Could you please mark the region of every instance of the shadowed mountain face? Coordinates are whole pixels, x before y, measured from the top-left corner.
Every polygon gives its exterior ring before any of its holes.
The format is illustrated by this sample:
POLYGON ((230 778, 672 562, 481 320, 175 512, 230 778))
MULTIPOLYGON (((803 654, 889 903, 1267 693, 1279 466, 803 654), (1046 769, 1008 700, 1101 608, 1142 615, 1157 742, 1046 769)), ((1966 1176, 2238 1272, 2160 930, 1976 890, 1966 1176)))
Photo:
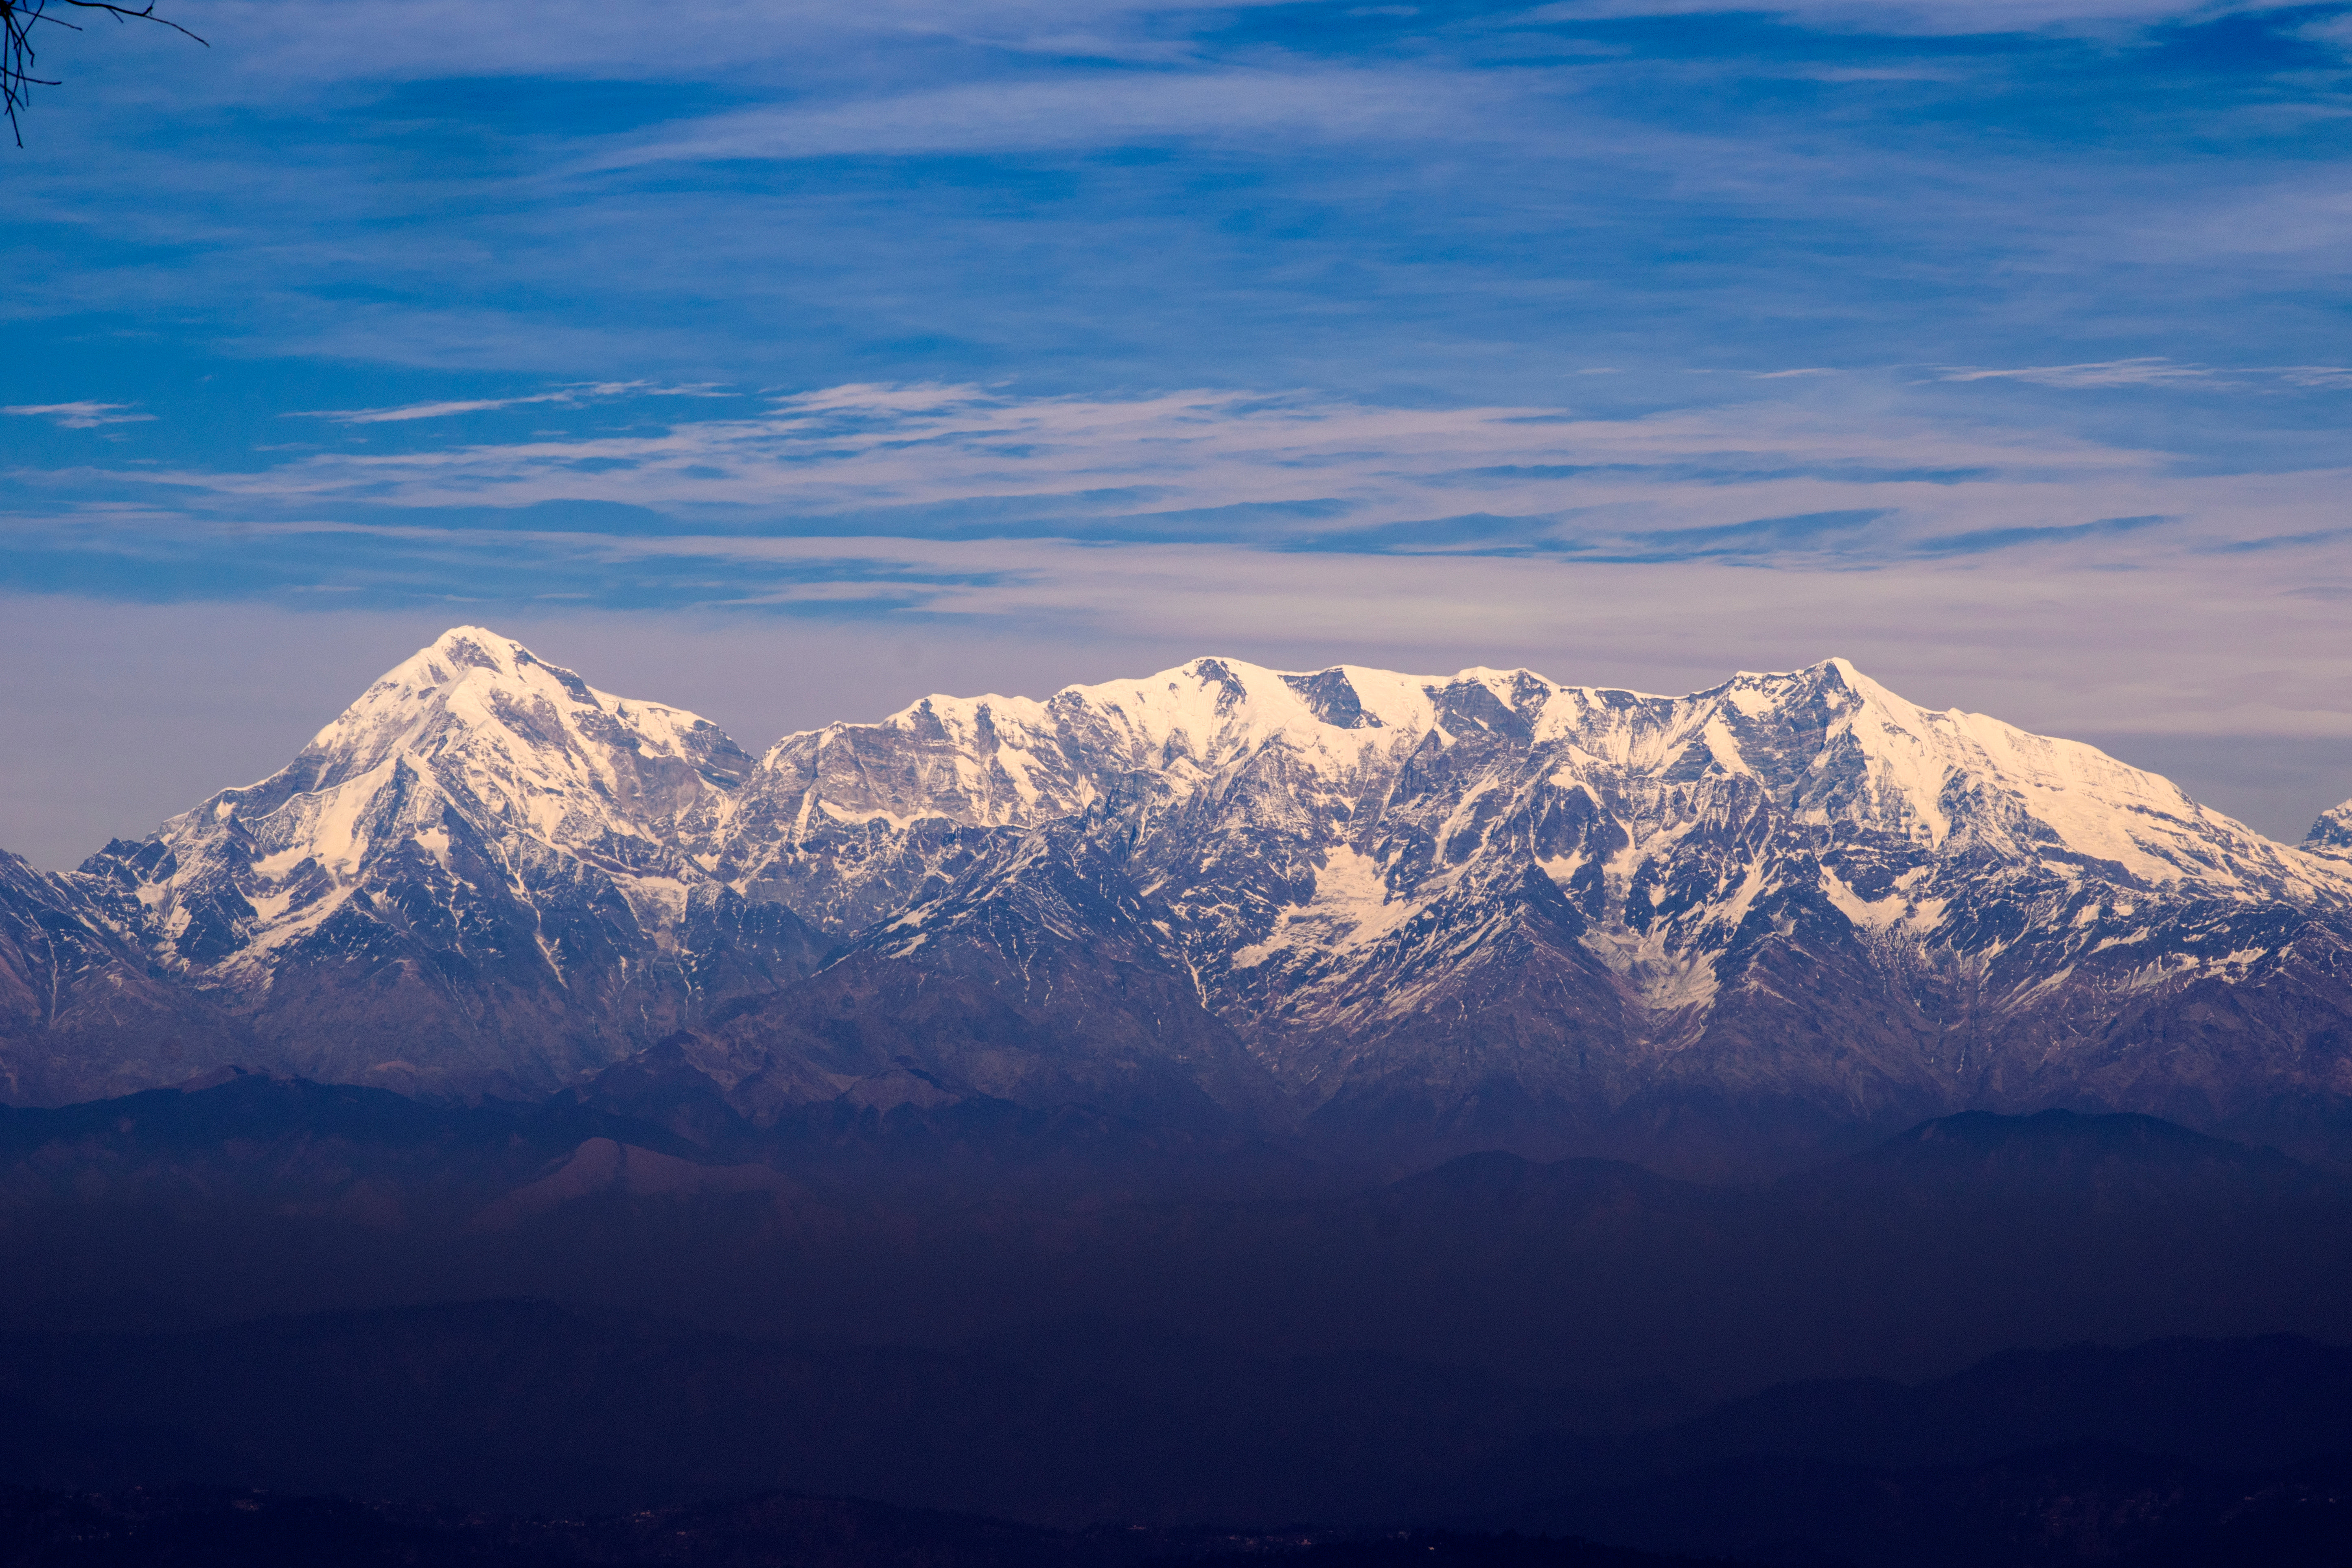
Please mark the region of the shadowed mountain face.
POLYGON ((988 1098, 1223 1135, 1262 1130, 1390 1162, 1479 1148, 1618 1154, 1697 1172, 1792 1162, 1954 1109, 2116 1108, 2325 1151, 2352 1132, 2352 865, 2333 812, 2300 850, 2273 844, 2090 748, 1906 703, 1839 660, 1677 699, 1559 685, 1523 670, 1418 678, 1352 667, 1294 675, 1219 658, 1036 700, 933 697, 885 721, 790 735, 757 763, 693 714, 604 694, 489 632, 461 627, 388 674, 276 776, 222 795, 62 877, 0 862, 0 1083, 17 1103, 52 1103, 170 1082, 229 1063, 405 1089, 539 1095, 602 1070, 653 1081, 632 1059, 668 1040, 665 1081, 763 1125, 812 1106, 865 1103, 911 1071, 988 1098))

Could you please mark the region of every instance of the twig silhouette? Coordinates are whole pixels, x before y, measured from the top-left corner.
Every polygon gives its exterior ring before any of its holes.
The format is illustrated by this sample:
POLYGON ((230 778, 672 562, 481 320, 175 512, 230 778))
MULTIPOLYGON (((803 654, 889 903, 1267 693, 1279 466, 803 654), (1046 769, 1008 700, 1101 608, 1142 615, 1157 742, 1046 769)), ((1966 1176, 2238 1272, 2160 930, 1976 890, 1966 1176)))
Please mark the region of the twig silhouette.
POLYGON ((0 101, 17 147, 23 147, 19 112, 29 104, 28 92, 33 86, 58 86, 57 79, 39 78, 32 73, 37 62, 30 29, 43 22, 78 31, 80 26, 51 12, 58 6, 108 15, 120 23, 134 19, 152 21, 178 32, 208 47, 208 42, 181 25, 154 14, 155 0, 138 7, 100 0, 0 0, 0 101))

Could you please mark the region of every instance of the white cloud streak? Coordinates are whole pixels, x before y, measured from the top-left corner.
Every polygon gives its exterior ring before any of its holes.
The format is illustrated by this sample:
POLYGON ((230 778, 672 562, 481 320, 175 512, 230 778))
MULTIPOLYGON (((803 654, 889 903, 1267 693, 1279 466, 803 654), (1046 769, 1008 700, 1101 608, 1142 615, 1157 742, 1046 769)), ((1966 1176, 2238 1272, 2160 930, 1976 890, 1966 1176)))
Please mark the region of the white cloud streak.
POLYGON ((847 154, 897 155, 962 151, 1023 152, 1114 146, 1180 137, 1257 143, 1276 133, 1355 142, 1510 133, 1497 98, 1511 96, 1493 79, 1444 69, 1302 68, 1224 69, 1176 74, 1125 73, 1083 80, 1011 81, 962 86, 807 108, 763 109, 704 118, 681 133, 662 134, 592 158, 587 168, 619 169, 660 163, 801 159, 847 154))
POLYGON ((0 414, 33 417, 43 417, 62 427, 82 429, 111 425, 152 421, 157 416, 136 411, 135 405, 86 401, 52 404, 0 406, 0 414))
POLYGON ((343 410, 289 410, 283 417, 320 418, 344 425, 385 424, 448 417, 534 405, 577 405, 630 395, 695 396, 705 397, 731 395, 707 386, 670 387, 646 382, 587 383, 544 393, 501 398, 430 401, 388 407, 343 410))
POLYGON ((2352 367, 2310 365, 2221 367, 2180 363, 2163 357, 2150 356, 2106 362, 2007 368, 1947 367, 1938 372, 1938 379, 1956 383, 2009 381, 2062 388, 2107 389, 2135 387, 2212 386, 2272 382, 2300 387, 2329 387, 2352 384, 2352 367))

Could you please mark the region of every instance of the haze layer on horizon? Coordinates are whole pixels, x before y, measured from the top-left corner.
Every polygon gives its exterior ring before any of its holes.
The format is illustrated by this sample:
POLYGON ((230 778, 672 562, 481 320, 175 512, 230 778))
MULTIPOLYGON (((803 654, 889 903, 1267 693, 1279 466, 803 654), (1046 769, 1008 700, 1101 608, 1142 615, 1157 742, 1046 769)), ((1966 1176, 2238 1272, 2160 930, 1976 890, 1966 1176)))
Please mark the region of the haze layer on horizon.
POLYGON ((792 727, 878 716, 929 690, 1043 692, 1223 652, 1282 667, 1527 665, 1561 680, 1675 692, 1842 654, 1906 697, 2096 742, 2284 839, 2352 791, 2352 529, 2342 436, 2352 348, 2341 258, 2352 245, 2352 9, 2050 0, 1711 9, 1692 0, 1572 0, 1543 5, 683 5, 657 11, 189 0, 208 52, 154 28, 56 36, 11 177, 0 593, 1 844, 54 867, 278 764, 372 678, 451 623, 495 625, 609 689, 694 707, 756 749, 792 727))

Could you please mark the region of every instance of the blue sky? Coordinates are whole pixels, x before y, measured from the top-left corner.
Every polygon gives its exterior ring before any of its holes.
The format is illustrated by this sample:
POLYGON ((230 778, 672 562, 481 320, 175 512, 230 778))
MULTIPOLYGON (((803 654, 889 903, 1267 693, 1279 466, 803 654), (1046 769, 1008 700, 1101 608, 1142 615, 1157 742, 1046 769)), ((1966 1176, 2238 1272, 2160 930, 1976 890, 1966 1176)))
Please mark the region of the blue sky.
POLYGON ((757 748, 788 726, 878 714, 927 689, 1046 689, 1222 650, 1280 664, 1530 665, 1559 679, 1674 690, 1843 653, 1906 694, 2095 741, 2284 836, 2352 791, 2352 468, 2344 417, 2352 396, 2352 7, 2234 8, 2122 0, 1945 0, 1717 10, 1696 0, 1577 0, 1531 5, 678 4, 656 9, 417 0, 183 0, 208 50, 152 27, 56 34, 7 182, 0 396, 0 720, 26 741, 0 763, 0 842, 54 865, 276 763, 373 674, 450 622, 511 626, 604 686, 698 706, 757 748))

